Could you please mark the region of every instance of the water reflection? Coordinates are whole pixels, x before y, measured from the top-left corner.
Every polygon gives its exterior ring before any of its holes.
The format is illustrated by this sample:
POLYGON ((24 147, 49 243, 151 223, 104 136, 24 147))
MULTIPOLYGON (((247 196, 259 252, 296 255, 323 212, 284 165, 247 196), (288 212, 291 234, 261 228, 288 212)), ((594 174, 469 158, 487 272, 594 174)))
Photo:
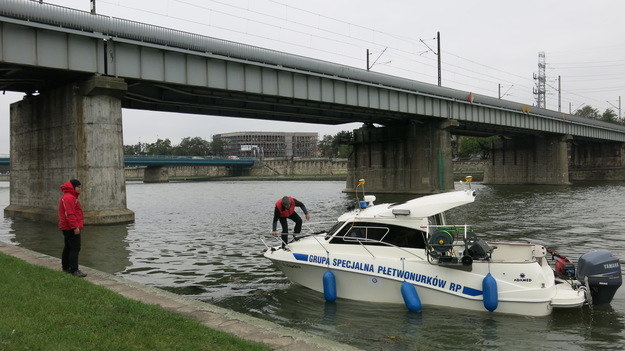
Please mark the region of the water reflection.
POLYGON ((575 342, 580 345, 584 345, 590 349, 610 349, 617 345, 622 345, 622 335, 614 332, 625 328, 623 313, 615 310, 613 306, 609 305, 602 305, 569 310, 558 310, 554 311, 553 317, 550 321, 549 329, 553 331, 550 337, 554 340, 571 340, 571 334, 575 335, 575 342))
MULTIPOLYGON (((130 263, 130 252, 125 241, 128 234, 127 225, 117 225, 113 226, 89 226, 83 231, 81 243, 81 250, 79 258, 79 264, 100 270, 109 273, 116 273, 124 270, 130 263)), ((13 237, 13 242, 35 251, 59 258, 63 249, 63 238, 62 234, 53 223, 42 223, 24 219, 13 219, 10 223, 10 233, 13 237)))
POLYGON ((326 324, 334 324, 337 311, 337 304, 333 302, 325 302, 324 306, 323 315, 323 323, 326 324))

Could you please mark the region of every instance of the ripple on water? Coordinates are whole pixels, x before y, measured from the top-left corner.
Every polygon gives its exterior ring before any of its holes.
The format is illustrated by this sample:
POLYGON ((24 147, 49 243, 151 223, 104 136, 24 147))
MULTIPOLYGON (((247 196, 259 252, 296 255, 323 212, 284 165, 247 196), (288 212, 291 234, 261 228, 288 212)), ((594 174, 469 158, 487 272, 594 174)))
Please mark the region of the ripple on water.
MULTIPOLYGON (((315 222, 332 221, 354 200, 352 195, 342 193, 344 182, 204 182, 157 184, 127 183, 128 207, 135 211, 136 223, 127 226, 103 227, 100 240, 94 236, 85 238, 80 263, 145 284, 161 287, 170 291, 370 350, 495 349, 625 350, 625 287, 619 290, 611 306, 557 311, 548 317, 540 318, 501 315, 446 308, 428 307, 418 314, 407 312, 404 306, 366 303, 340 299, 334 304, 326 303, 321 294, 290 283, 278 269, 262 256, 263 245, 258 235, 270 233, 273 204, 282 195, 292 195, 306 204, 315 222)), ((625 183, 607 183, 566 186, 497 186, 471 185, 479 193, 474 203, 449 211, 449 222, 472 225, 475 231, 490 240, 529 241, 545 245, 575 260, 582 254, 594 249, 610 248, 621 259, 625 258, 625 230, 623 222, 625 183)), ((59 240, 51 241, 48 228, 5 219, 0 222, 0 240, 16 243, 40 252, 58 255, 61 250, 59 240)), ((398 201, 410 198, 404 195, 385 196, 377 194, 380 201, 398 201)), ((8 205, 8 190, 0 186, 0 194, 8 205)), ((325 224, 312 227, 317 230, 330 227, 325 224)))

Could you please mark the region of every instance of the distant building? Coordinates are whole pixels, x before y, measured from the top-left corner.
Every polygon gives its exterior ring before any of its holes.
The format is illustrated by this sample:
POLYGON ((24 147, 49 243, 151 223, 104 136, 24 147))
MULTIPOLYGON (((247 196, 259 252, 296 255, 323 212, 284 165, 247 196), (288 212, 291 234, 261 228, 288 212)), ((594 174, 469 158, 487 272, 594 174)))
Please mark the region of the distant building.
POLYGON ((318 141, 318 133, 292 132, 235 132, 229 133, 217 134, 213 136, 214 140, 222 140, 224 145, 224 153, 229 156, 250 157, 314 157, 318 155, 317 147, 318 141))

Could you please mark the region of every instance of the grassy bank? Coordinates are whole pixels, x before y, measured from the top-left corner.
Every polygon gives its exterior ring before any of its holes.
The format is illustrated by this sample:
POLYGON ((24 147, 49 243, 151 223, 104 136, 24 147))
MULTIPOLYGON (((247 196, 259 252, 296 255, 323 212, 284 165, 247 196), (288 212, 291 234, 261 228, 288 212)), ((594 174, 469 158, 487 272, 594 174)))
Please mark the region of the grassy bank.
POLYGON ((270 350, 263 345, 252 343, 228 334, 210 329, 191 319, 165 310, 157 306, 143 304, 120 296, 108 290, 62 272, 32 265, 0 253, 0 350, 181 350, 270 350))

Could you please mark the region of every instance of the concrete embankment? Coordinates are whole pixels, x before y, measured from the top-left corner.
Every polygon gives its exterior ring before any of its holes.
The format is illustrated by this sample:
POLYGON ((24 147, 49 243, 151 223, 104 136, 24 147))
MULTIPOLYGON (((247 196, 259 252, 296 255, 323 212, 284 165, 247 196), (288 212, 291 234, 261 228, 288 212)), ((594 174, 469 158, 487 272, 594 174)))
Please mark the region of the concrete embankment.
MULTIPOLYGON (((276 350, 310 351, 337 350, 359 350, 353 347, 329 340, 300 331, 284 327, 268 321, 249 316, 168 292, 157 288, 145 286, 122 278, 86 267, 81 266, 81 270, 88 274, 85 279, 94 284, 108 289, 129 299, 160 306, 166 310, 193 318, 209 328, 226 332, 244 339, 265 344, 276 350)), ((0 252, 20 259, 28 263, 49 268, 55 270, 59 270, 61 266, 60 259, 39 253, 17 246, 0 242, 0 252)))
MULTIPOLYGON (((312 158, 267 158, 259 162, 251 169, 237 176, 230 174, 228 167, 218 166, 167 166, 167 179, 172 180, 273 180, 345 180, 348 172, 348 159, 312 158)), ((467 175, 472 175, 476 181, 482 180, 486 161, 459 161, 453 163, 454 180, 461 180, 467 175)), ((145 167, 126 167, 125 176, 127 180, 144 180, 145 167)))
MULTIPOLYGON (((273 160, 273 166, 278 163, 282 168, 265 168, 260 172, 254 172, 254 175, 241 177, 229 177, 226 167, 211 167, 203 166, 195 167, 189 166, 171 167, 169 178, 175 180, 203 181, 208 180, 341 180, 345 180, 347 168, 343 161, 336 163, 318 161, 316 165, 323 165, 315 169, 300 167, 290 167, 285 160, 277 161, 273 160), (281 161, 288 166, 280 164, 281 161), (335 168, 326 166, 329 164, 335 168)), ((569 181, 605 180, 612 181, 622 181, 625 177, 625 167, 604 167, 603 168, 583 169, 573 168, 569 169, 569 181)), ((467 175, 471 175, 475 181, 482 181, 487 161, 459 161, 453 163, 454 181, 463 180, 467 175)), ((126 167, 125 172, 126 180, 143 180, 145 167, 126 167)), ((9 174, 0 174, 0 181, 9 181, 9 174)), ((308 165, 315 165, 315 163, 301 163, 308 165)))
POLYGON ((467 176, 472 176, 475 181, 483 181, 484 171, 486 167, 486 161, 454 161, 453 164, 453 170, 454 174, 453 178, 455 182, 456 181, 462 180, 467 176))

